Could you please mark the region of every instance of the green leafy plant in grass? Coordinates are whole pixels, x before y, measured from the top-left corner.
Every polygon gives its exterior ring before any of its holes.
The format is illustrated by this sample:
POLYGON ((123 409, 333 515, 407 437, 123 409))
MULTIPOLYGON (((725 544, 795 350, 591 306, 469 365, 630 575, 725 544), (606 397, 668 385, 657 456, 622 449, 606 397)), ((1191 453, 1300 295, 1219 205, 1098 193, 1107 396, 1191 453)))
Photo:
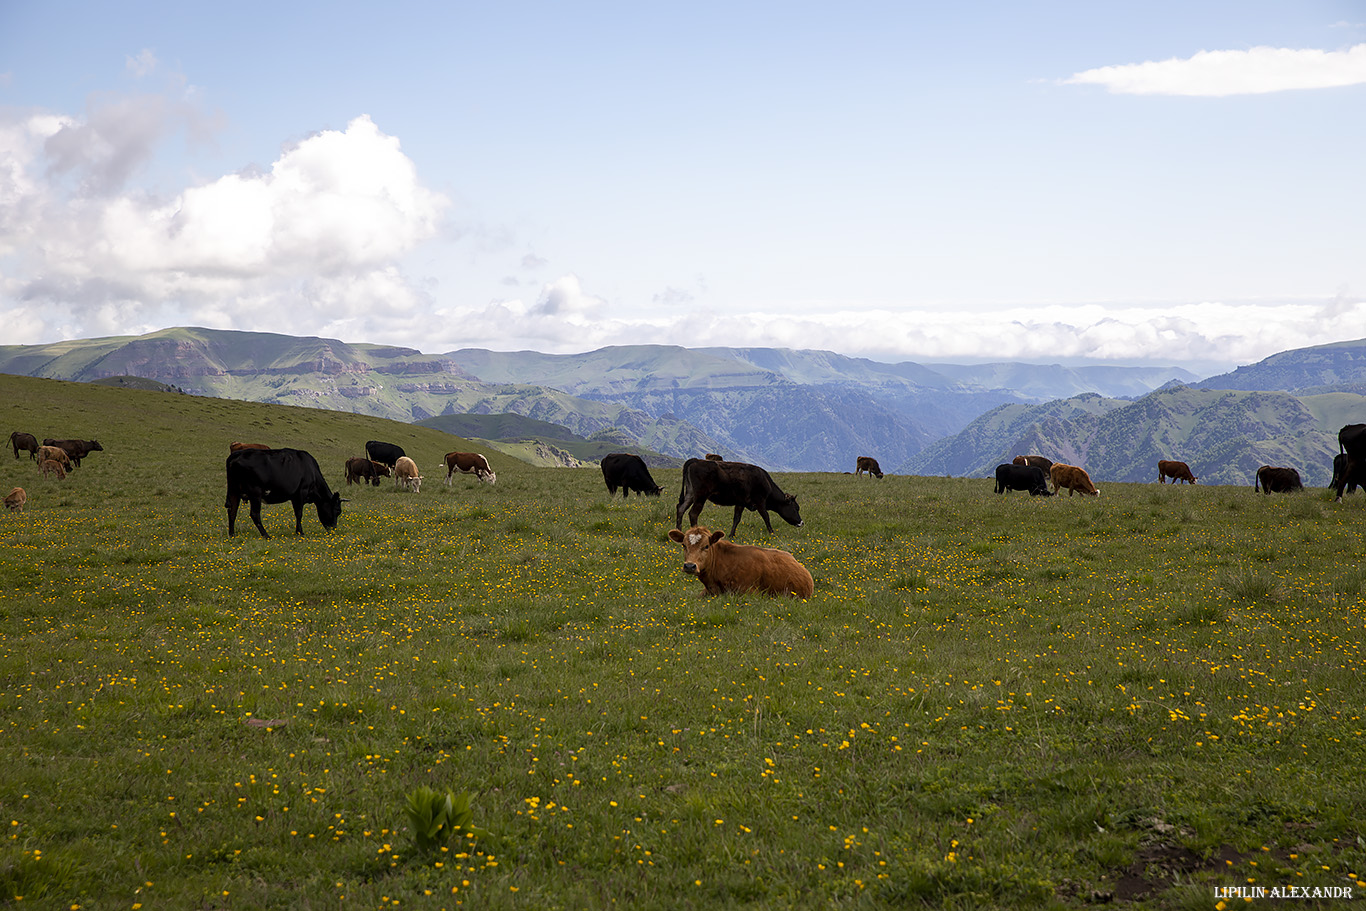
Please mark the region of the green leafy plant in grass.
POLYGON ((457 795, 449 789, 443 793, 422 785, 407 796, 407 813, 413 832, 415 846, 419 852, 434 852, 457 838, 491 839, 491 833, 482 828, 472 825, 471 794, 468 790, 457 795))

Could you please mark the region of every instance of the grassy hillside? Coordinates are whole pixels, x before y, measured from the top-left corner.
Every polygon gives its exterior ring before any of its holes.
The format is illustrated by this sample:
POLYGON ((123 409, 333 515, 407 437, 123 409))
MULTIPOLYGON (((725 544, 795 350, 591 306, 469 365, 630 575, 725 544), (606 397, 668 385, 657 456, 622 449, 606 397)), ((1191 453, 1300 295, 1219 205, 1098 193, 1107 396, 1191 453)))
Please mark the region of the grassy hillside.
MULTIPOLYGON (((0 516, 0 732, 7 758, 0 791, 10 837, 0 843, 0 902, 45 908, 606 907, 1086 908, 1101 902, 1167 908, 1213 908, 1213 889, 1241 884, 1358 889, 1366 798, 1351 770, 1366 762, 1365 574, 1359 497, 1335 507, 1323 491, 1267 498, 1239 488, 1109 484, 1101 500, 994 495, 987 480, 802 473, 777 478, 800 499, 806 524, 768 537, 748 514, 738 537, 789 548, 816 577, 811 600, 702 596, 666 538, 672 498, 608 500, 598 470, 499 465, 499 483, 427 484, 420 494, 353 486, 338 529, 325 533, 310 512, 297 538, 284 505, 265 510, 274 539, 224 535, 223 455, 233 437, 305 446, 330 468, 372 436, 400 442, 426 465, 453 443, 439 432, 353 415, 17 378, 0 378, 2 413, 15 428, 101 438, 105 446, 64 482, 39 479, 29 460, 0 459, 0 484, 29 488, 29 509, 0 516), (417 787, 471 791, 472 823, 489 833, 419 850, 405 806, 417 787)), ((708 506, 703 522, 726 523, 730 510, 708 506)))
MULTIPOLYGON (((445 475, 444 453, 472 447, 470 441, 432 429, 361 415, 338 413, 320 409, 261 404, 0 374, 0 423, 7 446, 10 430, 26 431, 39 437, 99 439, 105 451, 92 454, 76 472, 83 478, 95 473, 87 469, 102 462, 118 462, 119 496, 132 496, 143 483, 158 489, 183 489, 187 484, 204 490, 205 507, 223 513, 224 467, 230 442, 239 441, 305 449, 316 457, 330 483, 345 490, 344 465, 346 458, 365 454, 365 441, 376 438, 402 446, 428 478, 445 475), (174 453, 174 459, 146 459, 154 453, 174 453)), ((515 479, 521 468, 514 462, 497 465, 500 484, 506 477, 515 479)), ((21 484, 31 465, 17 462, 11 467, 21 472, 13 482, 21 484)))

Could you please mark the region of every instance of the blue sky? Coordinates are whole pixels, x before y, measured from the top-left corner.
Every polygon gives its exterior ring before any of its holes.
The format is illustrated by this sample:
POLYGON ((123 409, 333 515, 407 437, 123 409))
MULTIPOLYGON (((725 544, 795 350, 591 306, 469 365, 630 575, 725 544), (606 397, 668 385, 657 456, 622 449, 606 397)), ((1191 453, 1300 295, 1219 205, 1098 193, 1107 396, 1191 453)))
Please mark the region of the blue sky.
POLYGON ((139 332, 177 324, 263 330, 409 345, 430 352, 468 346, 565 352, 633 342, 813 347, 887 360, 1100 359, 1207 365, 1246 363, 1286 348, 1366 337, 1366 3, 603 4, 247 4, 0 4, 0 311, 9 344, 139 332))

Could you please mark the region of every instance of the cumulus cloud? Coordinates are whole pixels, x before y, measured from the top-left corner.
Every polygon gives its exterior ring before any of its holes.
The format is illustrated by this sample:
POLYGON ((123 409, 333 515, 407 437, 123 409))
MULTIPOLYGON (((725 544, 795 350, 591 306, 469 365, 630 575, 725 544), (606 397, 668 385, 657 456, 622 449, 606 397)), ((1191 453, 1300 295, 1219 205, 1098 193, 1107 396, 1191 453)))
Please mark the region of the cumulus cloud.
POLYGON ((101 102, 85 119, 33 112, 0 120, 0 314, 6 321, 40 312, 41 337, 139 331, 188 322, 230 328, 307 332, 381 312, 401 323, 426 299, 398 271, 397 260, 438 231, 448 200, 424 186, 397 138, 385 134, 366 116, 357 117, 343 130, 322 131, 286 148, 268 169, 250 168, 163 196, 128 186, 181 114, 168 99, 146 96, 101 102))
POLYGON ((1244 50, 1201 51, 1190 57, 1102 67, 1079 72, 1064 80, 1062 84, 1090 84, 1103 86, 1113 93, 1126 94, 1199 96, 1213 97, 1346 86, 1366 83, 1366 43, 1341 51, 1279 48, 1260 46, 1244 50))

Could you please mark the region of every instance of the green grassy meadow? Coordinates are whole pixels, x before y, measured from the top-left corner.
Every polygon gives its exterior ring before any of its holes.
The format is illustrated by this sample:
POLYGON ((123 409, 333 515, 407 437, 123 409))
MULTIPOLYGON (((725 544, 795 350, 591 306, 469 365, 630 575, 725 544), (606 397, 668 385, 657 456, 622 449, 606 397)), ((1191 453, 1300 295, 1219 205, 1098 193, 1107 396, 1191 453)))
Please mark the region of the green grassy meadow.
MULTIPOLYGON (((801 501, 805 528, 744 518, 737 540, 789 548, 815 576, 811 600, 704 596, 667 540, 680 474, 657 469, 664 497, 609 500, 598 469, 540 469, 491 455, 497 486, 436 472, 443 453, 464 444, 433 430, 350 414, 0 376, 0 432, 99 439, 104 447, 61 483, 3 452, 0 493, 23 485, 29 508, 0 516, 0 825, 0 903, 49 908, 932 908, 1240 908, 1217 888, 1354 889, 1366 866, 1366 694, 1363 494, 1335 506, 1326 490, 1266 497, 1247 488, 1100 483, 1102 498, 995 496, 989 480, 800 473, 776 476, 801 501), (265 541, 241 512, 237 537, 226 537, 224 462, 232 439, 309 449, 348 502, 337 530, 325 533, 309 506, 298 538, 288 504, 264 507, 265 541), (493 834, 420 852, 405 811, 407 795, 420 787, 472 792, 473 823, 493 834), (426 475, 421 494, 343 484, 342 463, 372 437, 402 444, 426 475)), ((730 509, 707 506, 702 523, 729 529, 730 509)))

